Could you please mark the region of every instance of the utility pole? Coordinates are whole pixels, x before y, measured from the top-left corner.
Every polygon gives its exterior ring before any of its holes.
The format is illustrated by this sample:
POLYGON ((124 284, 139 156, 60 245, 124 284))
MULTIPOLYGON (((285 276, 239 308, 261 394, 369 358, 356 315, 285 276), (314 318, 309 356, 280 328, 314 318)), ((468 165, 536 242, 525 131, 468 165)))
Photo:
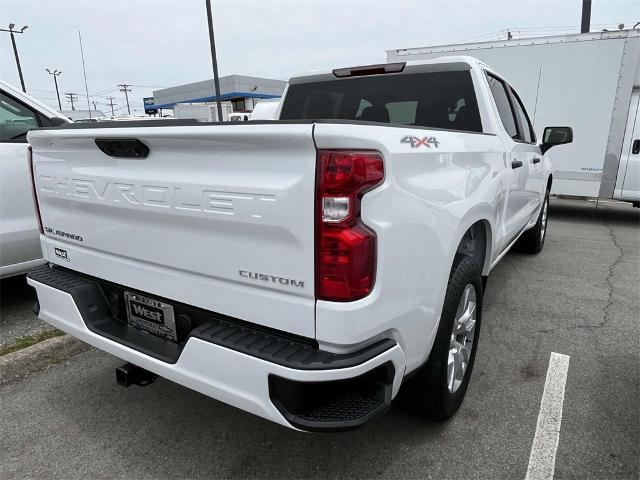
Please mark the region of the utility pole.
POLYGON ((0 29, 0 31, 6 32, 10 33, 14 54, 18 71, 22 89, 22 91, 26 93, 26 90, 20 62, 16 45, 14 33, 24 34, 23 33, 29 26, 24 26, 19 30, 14 30, 15 24, 10 22, 9 29, 0 29))
POLYGON ((111 107, 112 117, 114 117, 115 116, 114 111, 114 105, 115 105, 113 101, 116 98, 114 97, 107 97, 108 102, 109 101, 108 105, 111 107))
POLYGON ((216 98, 218 121, 222 123, 222 112, 220 94, 220 89, 218 71, 216 51, 212 15, 211 0, 206 0, 206 7, 208 24, 210 45, 214 78, 214 86, 216 98))
POLYGON ((55 85, 57 98, 59 107, 59 110, 62 111, 61 103, 60 99, 58 86, 57 81, 57 76, 58 76, 63 72, 56 70, 52 71, 47 68, 46 70, 48 74, 52 75, 53 76, 55 85))
POLYGON ((67 102, 68 100, 71 104, 71 109, 74 110, 75 110, 74 102, 78 99, 78 95, 75 93, 69 92, 64 94, 67 98, 67 102))
POLYGON ((126 102, 127 106, 127 110, 129 115, 131 114, 128 96, 128 92, 132 91, 129 87, 132 85, 128 84, 119 84, 118 86, 120 87, 120 91, 125 93, 126 102))
POLYGON ((581 33, 588 33, 590 30, 591 6, 591 0, 583 0, 582 5, 581 29, 581 33))

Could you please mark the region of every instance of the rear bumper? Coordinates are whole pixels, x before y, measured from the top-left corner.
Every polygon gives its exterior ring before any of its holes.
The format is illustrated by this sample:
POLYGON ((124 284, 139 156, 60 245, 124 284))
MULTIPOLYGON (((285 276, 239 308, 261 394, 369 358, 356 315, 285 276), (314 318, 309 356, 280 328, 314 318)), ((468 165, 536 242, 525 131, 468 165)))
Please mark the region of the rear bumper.
MULTIPOLYGON (((40 308, 38 318, 106 352, 201 393, 285 426, 302 430, 336 430, 354 428, 385 412, 400 386, 405 368, 405 359, 401 348, 391 340, 376 343, 366 349, 350 354, 334 354, 323 352, 272 332, 256 332, 246 325, 224 325, 228 333, 222 336, 206 332, 206 328, 194 328, 195 336, 190 336, 181 344, 175 362, 158 355, 155 349, 147 351, 136 346, 135 335, 156 338, 127 326, 121 328, 133 330, 122 333, 97 328, 90 316, 105 314, 104 295, 93 295, 91 289, 100 288, 95 282, 67 271, 44 266, 32 271, 27 277, 28 283, 36 289, 40 308), (257 334, 266 344, 266 348, 254 349, 243 339, 257 334)), ((210 327, 209 332, 215 332, 217 328, 210 327)))

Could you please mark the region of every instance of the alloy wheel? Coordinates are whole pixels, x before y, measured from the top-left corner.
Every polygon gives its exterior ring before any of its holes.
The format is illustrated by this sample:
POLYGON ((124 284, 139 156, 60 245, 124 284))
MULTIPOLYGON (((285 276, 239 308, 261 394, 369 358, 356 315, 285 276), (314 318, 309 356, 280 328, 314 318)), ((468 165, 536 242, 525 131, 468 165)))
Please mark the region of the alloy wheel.
POLYGON ((542 215, 540 233, 540 239, 541 243, 544 240, 546 232, 548 213, 548 197, 545 197, 545 199, 542 208, 542 215))
POLYGON ((461 296, 456 313, 451 337, 447 368, 447 385, 450 393, 455 393, 462 383, 469 363, 475 336, 477 298, 475 289, 473 285, 467 283, 461 296))

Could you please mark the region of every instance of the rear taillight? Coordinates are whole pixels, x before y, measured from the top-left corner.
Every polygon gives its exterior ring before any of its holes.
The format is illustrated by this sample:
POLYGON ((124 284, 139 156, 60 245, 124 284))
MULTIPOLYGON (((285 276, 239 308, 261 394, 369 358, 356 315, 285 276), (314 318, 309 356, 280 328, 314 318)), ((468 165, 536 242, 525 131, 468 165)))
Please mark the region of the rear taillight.
POLYGON ((376 151, 318 150, 316 216, 316 299, 335 301, 353 301, 364 297, 371 292, 374 282, 376 258, 376 234, 364 225, 361 219, 360 201, 364 193, 383 182, 384 176, 384 165, 382 155, 376 151))
POLYGON ((32 146, 27 146, 28 156, 29 169, 31 177, 32 194, 36 215, 39 230, 41 234, 44 234, 39 206, 38 201, 36 187, 35 174, 33 162, 32 146))

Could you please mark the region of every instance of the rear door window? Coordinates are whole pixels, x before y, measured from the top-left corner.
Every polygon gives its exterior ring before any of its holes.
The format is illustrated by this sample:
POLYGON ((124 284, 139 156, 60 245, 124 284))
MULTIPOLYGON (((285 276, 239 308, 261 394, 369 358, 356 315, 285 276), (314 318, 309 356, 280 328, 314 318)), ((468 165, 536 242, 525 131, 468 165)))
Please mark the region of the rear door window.
POLYGON ((285 120, 307 119, 314 120, 324 119, 355 120, 373 122, 476 132, 482 132, 482 125, 470 72, 466 71, 429 72, 412 74, 394 74, 347 78, 290 85, 282 109, 280 119, 285 120))
POLYGON ((519 131, 521 132, 519 135, 519 139, 525 142, 530 143, 534 143, 536 140, 534 131, 528 116, 524 107, 519 97, 513 88, 511 86, 511 91, 514 102, 513 102, 519 122, 519 131))
POLYGON ((487 80, 501 119, 502 123, 510 137, 514 139, 518 139, 518 133, 516 121, 507 90, 505 85, 502 81, 490 74, 487 74, 487 80))

